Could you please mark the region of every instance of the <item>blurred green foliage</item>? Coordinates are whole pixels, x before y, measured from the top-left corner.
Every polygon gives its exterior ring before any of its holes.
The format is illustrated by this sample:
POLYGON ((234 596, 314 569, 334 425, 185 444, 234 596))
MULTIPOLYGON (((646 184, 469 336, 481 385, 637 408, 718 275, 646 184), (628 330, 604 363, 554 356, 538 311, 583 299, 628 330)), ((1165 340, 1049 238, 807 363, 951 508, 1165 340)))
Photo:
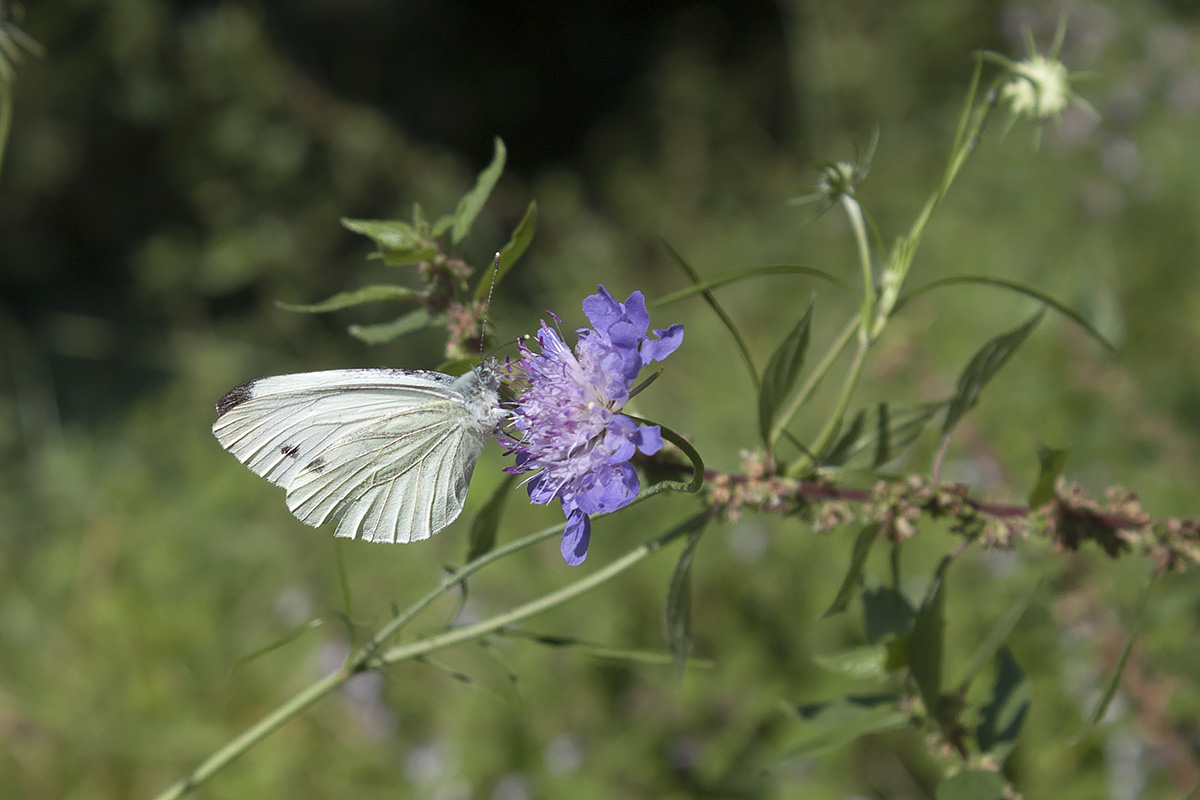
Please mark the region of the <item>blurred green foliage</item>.
MULTIPOLYGON (((319 317, 286 313, 273 302, 308 303, 395 275, 337 220, 450 213, 500 134, 516 155, 521 142, 500 124, 468 132, 470 158, 412 136, 423 108, 359 99, 311 66, 323 31, 253 3, 72 0, 29 7, 20 25, 48 49, 44 59, 21 64, 15 84, 16 117, 0 183, 0 506, 4 552, 0 599, 0 797, 149 797, 297 689, 338 665, 347 645, 431 585, 465 551, 465 521, 428 543, 394 548, 335 542, 291 518, 277 489, 251 477, 211 439, 212 403, 234 384, 259 375, 338 366, 433 366, 441 359, 436 335, 371 349, 343 334, 363 311, 319 317), (315 616, 342 609, 334 549, 348 562, 354 630, 332 622, 245 665, 239 660, 315 616)), ((1022 53, 1021 26, 1047 40, 1059 7, 949 2, 825 4, 796 0, 753 12, 774 21, 753 27, 728 4, 677 5, 656 18, 654 43, 569 151, 543 163, 523 152, 486 207, 464 255, 482 265, 535 199, 541 211, 537 238, 492 305, 500 342, 533 329, 546 308, 579 325, 578 301, 600 281, 621 297, 638 287, 652 297, 684 285, 658 240, 665 236, 705 277, 756 264, 793 262, 856 275, 848 229, 832 214, 814 221, 785 201, 809 190, 819 161, 851 157, 879 125, 880 142, 862 198, 886 242, 910 219, 938 175, 976 48, 1022 53)), ((804 797, 929 797, 941 771, 902 730, 777 764, 798 723, 783 708, 862 688, 818 666, 813 656, 864 643, 853 619, 817 620, 836 594, 856 529, 818 536, 794 523, 750 519, 708 531, 693 564, 695 653, 716 663, 676 682, 669 668, 634 667, 516 640, 366 677, 290 724, 199 792, 206 797, 692 797, 717 788, 804 797)), ((960 426, 945 472, 1000 500, 1021 501, 1037 479, 1036 444, 1071 448, 1066 473, 1096 489, 1117 481, 1135 488, 1153 513, 1196 514, 1200 389, 1197 280, 1200 162, 1188 154, 1200 134, 1200 45, 1193 8, 1126 1, 1074 7, 1063 60, 1096 76, 1080 87, 1101 117, 1072 109, 1033 153, 1027 126, 987 139, 931 227, 913 270, 914 283, 969 271, 1031 283, 1085 311, 1122 349, 1111 359, 1066 323, 1046 321, 960 426)), ((955 567, 946 586, 952 680, 1004 610, 1046 580, 1010 645, 1033 685, 1033 707, 1008 773, 1031 796, 1077 798, 1182 795, 1194 783, 1198 604, 1194 575, 1168 577, 1157 587, 1123 692, 1109 720, 1072 747, 1116 657, 1147 564, 1058 554, 1033 541, 1010 554, 978 554, 955 567)), ((942 398, 978 346, 1029 316, 1032 304, 982 287, 931 292, 906 308, 870 361, 860 403, 942 398)), ((709 463, 730 469, 759 436, 753 395, 724 333, 697 300, 656 310, 654 325, 685 322, 689 338, 637 411, 691 435, 709 463)), ((673 564, 663 558, 529 627, 621 647, 662 648, 660 614, 673 564)), ((719 290, 761 361, 817 293, 812 334, 818 348, 853 310, 853 300, 807 279, 785 276, 719 290)), ((555 546, 549 545, 471 583, 466 619, 505 608, 568 580, 555 546)), ((677 519, 687 501, 672 497, 597 523, 591 558, 599 564, 677 519)), ((908 575, 931 575, 948 537, 933 527, 904 549, 908 575)), ((492 65, 512 78, 492 104, 520 107, 536 73, 515 60, 492 65)), ((477 469, 466 518, 501 480, 501 455, 492 448, 477 469)), ((554 513, 510 502, 502 537, 547 525, 554 513)), ((378 72, 418 68, 393 56, 379 30, 378 72)), ((309 3, 329 18, 379 6, 309 3)), ((435 631, 456 612, 450 601, 419 624, 435 631)), ((905 467, 925 469, 933 442, 925 441, 905 467)), ((444 49, 455 52, 453 11, 446 9, 444 49)), ((605 35, 584 16, 570 34, 605 35)), ((366 58, 341 39, 349 64, 366 58)), ((590 8, 603 23, 636 25, 590 8)))

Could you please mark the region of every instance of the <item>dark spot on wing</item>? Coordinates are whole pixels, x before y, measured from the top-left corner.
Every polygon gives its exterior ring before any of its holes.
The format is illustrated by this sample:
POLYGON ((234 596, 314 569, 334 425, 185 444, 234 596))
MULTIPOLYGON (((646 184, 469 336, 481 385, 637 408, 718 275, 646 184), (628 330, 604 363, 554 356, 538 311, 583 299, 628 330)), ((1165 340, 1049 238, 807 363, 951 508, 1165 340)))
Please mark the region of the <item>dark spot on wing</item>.
POLYGON ((281 454, 289 458, 297 458, 299 454, 299 447, 293 444, 291 445, 283 445, 280 450, 281 454))
POLYGON ((306 465, 306 469, 318 474, 322 473, 325 467, 325 459, 322 457, 317 457, 306 465))
POLYGON ((216 407, 219 416, 223 415, 236 406, 252 398, 253 394, 253 387, 257 380, 252 380, 236 387, 228 392, 217 402, 216 407))

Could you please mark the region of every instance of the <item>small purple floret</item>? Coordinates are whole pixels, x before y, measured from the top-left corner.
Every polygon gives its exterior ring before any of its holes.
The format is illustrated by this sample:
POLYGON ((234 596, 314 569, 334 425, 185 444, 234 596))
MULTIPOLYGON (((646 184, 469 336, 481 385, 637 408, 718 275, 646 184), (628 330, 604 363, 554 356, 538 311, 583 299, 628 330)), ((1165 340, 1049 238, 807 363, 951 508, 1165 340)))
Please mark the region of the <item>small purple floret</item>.
POLYGON ((648 337, 649 317, 642 292, 634 292, 624 303, 619 302, 602 286, 582 304, 593 329, 580 329, 574 354, 556 331, 543 322, 537 336, 539 353, 521 344, 521 360, 514 371, 527 385, 509 421, 515 435, 500 440, 515 455, 516 463, 505 471, 512 473, 533 472, 526 485, 531 500, 540 505, 559 500, 567 520, 561 548, 565 563, 575 567, 585 561, 591 532, 590 515, 612 512, 633 502, 640 490, 638 475, 630 461, 637 452, 652 456, 662 448, 663 440, 659 426, 640 426, 619 412, 626 402, 642 367, 667 357, 683 343, 683 326, 678 324, 653 332, 657 338, 648 337))

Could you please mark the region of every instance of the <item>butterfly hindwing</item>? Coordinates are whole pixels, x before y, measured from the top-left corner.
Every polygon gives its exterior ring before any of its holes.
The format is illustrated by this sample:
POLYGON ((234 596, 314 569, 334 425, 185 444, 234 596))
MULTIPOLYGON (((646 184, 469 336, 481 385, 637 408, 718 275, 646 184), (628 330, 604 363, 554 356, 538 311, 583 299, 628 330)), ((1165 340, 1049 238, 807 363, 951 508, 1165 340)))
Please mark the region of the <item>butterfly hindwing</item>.
POLYGON ((235 388, 218 403, 219 416, 212 429, 220 443, 253 471, 287 490, 288 508, 304 523, 315 526, 338 518, 337 536, 389 542, 422 540, 450 524, 461 512, 474 463, 501 417, 492 370, 456 378, 438 373, 395 370, 339 370, 264 378, 235 388))

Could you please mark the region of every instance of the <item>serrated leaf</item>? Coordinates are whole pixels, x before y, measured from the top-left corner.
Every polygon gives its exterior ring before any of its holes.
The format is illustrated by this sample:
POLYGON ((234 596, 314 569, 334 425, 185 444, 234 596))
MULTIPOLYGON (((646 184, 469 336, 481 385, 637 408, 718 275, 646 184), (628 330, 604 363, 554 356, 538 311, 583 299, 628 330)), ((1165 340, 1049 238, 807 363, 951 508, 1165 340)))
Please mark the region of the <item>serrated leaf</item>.
POLYGON ((1030 604, 1040 593, 1041 583, 1032 591, 1023 593, 1004 616, 995 623, 989 633, 976 650, 969 662, 958 685, 960 694, 964 694, 978 673, 1004 644, 1030 604))
POLYGON ((942 430, 943 435, 947 435, 966 413, 977 403, 980 392, 1021 345, 1043 317, 1044 309, 1039 311, 1024 324, 991 340, 978 351, 960 375, 955 392, 950 400, 942 430))
POLYGON ((419 308, 391 322, 368 325, 350 325, 348 331, 351 335, 368 344, 377 344, 386 343, 426 328, 438 326, 442 323, 443 319, 442 315, 430 315, 427 309, 419 308))
POLYGON ((884 587, 868 587, 863 590, 861 599, 863 610, 865 630, 868 642, 874 643, 907 635, 911 632, 915 616, 914 610, 905 596, 895 589, 884 587))
POLYGON ((691 569, 694 553, 704 531, 703 524, 688 532, 686 543, 677 563, 669 586, 665 609, 664 623, 667 636, 668 645, 677 677, 683 678, 692 645, 691 590, 691 569))
POLYGON ((908 666, 929 713, 936 716, 939 712, 944 651, 944 575, 950 563, 949 557, 944 557, 929 586, 925 597, 915 617, 908 648, 908 666))
POLYGON ((943 781, 938 785, 935 796, 937 800, 999 800, 1003 797, 1007 783, 999 773, 993 771, 977 769, 967 769, 959 772, 943 781))
MULTIPOLYGON (((530 203, 524 215, 514 230, 509 240, 501 250, 499 262, 494 280, 497 285, 526 250, 532 241, 537 226, 538 212, 536 201, 530 203)), ((486 297, 493 283, 492 274, 482 275, 475 289, 475 298, 480 301, 486 297)))
POLYGON ((1073 739, 1073 743, 1077 742, 1103 719, 1119 687, 1122 676, 1137 636, 1140 631, 1145 610, 1148 605, 1150 595, 1156 579, 1152 577, 1145 585, 1142 590, 1129 625, 1129 633, 1115 669, 1097 705, 1084 729, 1073 739))
POLYGON ((454 220, 452 228, 452 242, 456 245, 462 242, 469 233, 475 220, 490 196, 504 169, 506 157, 506 149, 501 139, 497 136, 494 140, 494 154, 491 163, 480 172, 473 188, 462 197, 453 216, 454 220))
POLYGON ((366 286, 359 289, 340 293, 316 304, 293 304, 276 300, 276 306, 284 310, 305 313, 325 313, 364 304, 388 301, 417 299, 421 296, 417 290, 397 285, 384 284, 366 286))
POLYGON ((1029 505, 1036 509, 1051 499, 1054 495, 1056 481, 1063 471, 1069 451, 1065 449, 1056 449, 1047 447, 1039 443, 1036 448, 1036 452, 1039 463, 1039 476, 1029 499, 1029 505))
POLYGON ((822 614, 821 619, 825 619, 839 613, 845 609, 859 584, 864 567, 872 546, 878 534, 880 527, 876 522, 863 527, 856 537, 852 552, 849 566, 838 591, 830 607, 822 614))
POLYGON ((436 255, 437 250, 433 243, 424 238, 412 225, 398 220, 367 220, 341 219, 343 226, 350 230, 367 236, 373 240, 381 257, 388 266, 399 266, 418 263, 429 259, 436 255))
POLYGON ((1011 752, 1030 708, 1032 690, 1030 683, 1007 647, 1000 647, 995 657, 997 671, 995 680, 988 702, 980 711, 980 721, 976 730, 976 738, 981 751, 991 756, 999 763, 1003 763, 1011 752))
POLYGON ((758 401, 759 429, 764 445, 770 448, 776 436, 775 425, 778 412, 793 390, 802 370, 810 336, 813 308, 811 303, 806 312, 773 352, 763 372, 758 401))
POLYGON ((466 562, 470 562, 491 551, 495 544, 497 532, 504 508, 512 488, 516 482, 516 476, 509 474, 502 481, 474 518, 469 533, 469 542, 466 562))
POLYGON ((881 733, 906 727, 910 724, 909 715, 900 710, 898 697, 893 694, 863 697, 849 696, 822 703, 808 704, 795 708, 803 722, 798 726, 802 729, 782 747, 779 760, 812 756, 824 751, 847 744, 863 736, 881 733))
POLYGON ((866 645, 835 653, 813 656, 814 663, 830 672, 858 680, 881 680, 888 675, 887 662, 888 654, 886 644, 866 645))

